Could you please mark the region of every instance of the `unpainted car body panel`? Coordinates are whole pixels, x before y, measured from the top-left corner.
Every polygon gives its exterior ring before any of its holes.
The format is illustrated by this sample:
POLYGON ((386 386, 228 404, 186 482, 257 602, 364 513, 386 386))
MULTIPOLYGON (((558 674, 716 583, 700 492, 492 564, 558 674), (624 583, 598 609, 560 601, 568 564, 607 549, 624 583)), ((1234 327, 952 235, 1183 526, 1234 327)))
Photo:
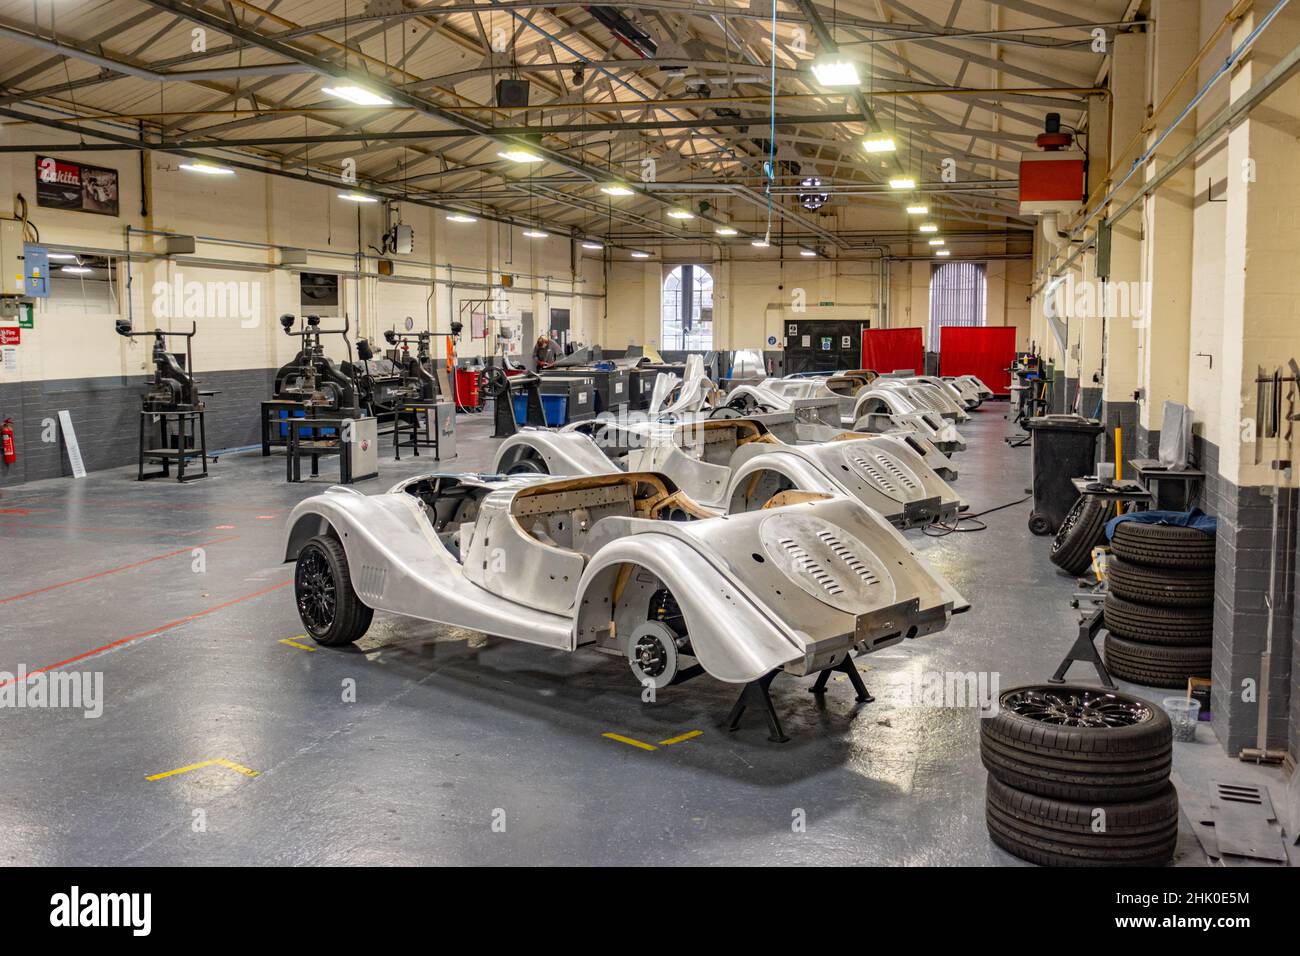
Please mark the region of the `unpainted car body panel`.
POLYGON ((915 429, 927 438, 947 455, 967 449, 965 439, 951 422, 927 406, 919 403, 905 388, 877 387, 873 386, 860 392, 856 398, 852 428, 859 431, 871 431, 875 426, 870 417, 880 415, 889 415, 892 423, 915 429))
POLYGON ((406 479, 384 494, 368 496, 337 486, 300 503, 290 515, 284 555, 289 562, 313 535, 332 534, 344 548, 354 590, 368 607, 566 651, 593 643, 618 648, 645 616, 650 594, 662 587, 672 592, 686 624, 691 652, 710 675, 732 683, 748 682, 779 668, 802 675, 834 666, 853 650, 860 653, 945 627, 952 614, 968 607, 962 597, 913 553, 899 534, 857 502, 842 498, 816 498, 739 515, 688 521, 666 520, 670 507, 701 514, 664 476, 642 473, 559 479, 525 475, 502 479, 468 475, 429 475, 406 479), (567 523, 564 548, 537 531, 538 520, 553 531, 567 523), (455 492, 456 508, 439 512, 444 496, 455 492), (458 521, 468 507, 474 521, 458 521))
MULTIPOLYGON (((755 497, 768 486, 758 483, 769 478, 781 487, 850 496, 905 528, 953 518, 961 502, 949 486, 902 437, 836 432, 831 441, 816 444, 786 444, 753 419, 718 419, 679 423, 647 422, 607 422, 599 429, 604 442, 628 449, 618 461, 598 462, 590 452, 582 458, 592 469, 584 474, 601 474, 622 466, 629 471, 652 471, 665 474, 693 500, 719 512, 755 507, 772 496, 755 497)), ((520 444, 532 445, 539 460, 578 462, 577 454, 560 454, 563 448, 585 439, 598 455, 602 450, 595 439, 572 432, 549 433, 538 430, 521 432, 503 446, 493 467, 502 469, 520 453, 520 444)))
POLYGON ((765 482, 776 480, 780 491, 787 487, 850 496, 880 514, 886 521, 903 528, 922 526, 938 521, 952 521, 963 503, 947 484, 905 443, 888 435, 850 438, 816 445, 747 445, 738 449, 732 461, 732 471, 726 501, 728 513, 743 511, 771 496, 765 482))

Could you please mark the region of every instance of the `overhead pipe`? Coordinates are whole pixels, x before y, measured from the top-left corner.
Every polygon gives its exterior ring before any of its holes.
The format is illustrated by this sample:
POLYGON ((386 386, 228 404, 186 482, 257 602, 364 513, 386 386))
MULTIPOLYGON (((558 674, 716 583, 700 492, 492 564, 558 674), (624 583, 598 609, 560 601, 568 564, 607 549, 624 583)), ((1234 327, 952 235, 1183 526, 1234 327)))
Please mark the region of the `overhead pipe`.
MULTIPOLYGON (((1278 86, 1285 82, 1295 70, 1298 50, 1292 50, 1257 84, 1222 110, 1194 138, 1157 176, 1138 185, 1138 191, 1115 214, 1103 217, 1103 225, 1112 225, 1197 154, 1210 139, 1244 112, 1248 112, 1257 100, 1267 97, 1278 86)), ((1141 167, 1155 156, 1158 148, 1195 109, 1219 80, 1226 76, 1264 30, 1291 0, 1279 0, 1207 80, 1180 112, 1156 137, 1142 154, 1134 160, 1122 178, 1100 199, 1090 198, 1082 215, 1073 222, 1070 237, 1077 240, 1090 224, 1111 202, 1141 167)), ((1230 23, 1240 18, 1249 7, 1252 0, 1239 0, 1153 112, 1154 117, 1170 102, 1174 94, 1191 75, 1194 67, 1206 57, 1230 23)), ((1076 248, 1059 268, 1067 268, 1079 254, 1095 244, 1095 235, 1076 248)), ((1147 134, 1145 130, 1139 132, 1120 153, 1116 162, 1147 134)), ((1050 258, 1043 271, 1050 274, 1054 268, 1050 258)), ((1030 294, 1035 294, 1044 286, 1041 281, 1030 294)))
MULTIPOLYGON (((1300 46, 1293 49, 1273 66, 1260 81, 1225 107, 1200 130, 1186 146, 1152 177, 1135 187, 1137 191, 1113 213, 1103 218, 1098 228, 1112 227, 1146 197, 1155 191, 1197 155, 1224 130, 1230 127, 1300 71, 1300 46)), ((1096 230, 1091 235, 1080 240, 1069 256, 1057 266, 1050 259, 1042 271, 1049 274, 1069 268, 1078 257, 1096 244, 1096 230)), ((1115 193, 1113 189, 1096 207, 1086 212, 1069 235, 1075 239, 1111 200, 1115 193)), ((1046 278, 1033 288, 1031 295, 1039 293, 1046 283, 1046 278)), ((1275 11, 1290 0, 1281 0, 1275 11)), ((1254 31, 1248 40, 1253 43, 1254 31)))
POLYGON ((0 23, 0 35, 68 58, 79 59, 110 71, 150 82, 215 80, 259 76, 279 76, 309 72, 308 67, 295 63, 284 63, 217 68, 204 70, 169 72, 159 72, 143 67, 95 54, 66 43, 18 30, 0 23))

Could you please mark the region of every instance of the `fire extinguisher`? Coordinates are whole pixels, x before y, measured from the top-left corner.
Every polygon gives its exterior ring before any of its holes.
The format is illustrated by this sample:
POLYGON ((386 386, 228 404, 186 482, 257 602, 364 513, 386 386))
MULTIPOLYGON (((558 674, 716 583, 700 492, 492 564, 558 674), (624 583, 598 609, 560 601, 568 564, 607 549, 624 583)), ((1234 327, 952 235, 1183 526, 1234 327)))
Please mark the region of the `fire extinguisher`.
POLYGON ((6 418, 0 428, 0 435, 3 439, 3 460, 5 464, 12 464, 16 462, 16 449, 15 445, 11 419, 6 418))

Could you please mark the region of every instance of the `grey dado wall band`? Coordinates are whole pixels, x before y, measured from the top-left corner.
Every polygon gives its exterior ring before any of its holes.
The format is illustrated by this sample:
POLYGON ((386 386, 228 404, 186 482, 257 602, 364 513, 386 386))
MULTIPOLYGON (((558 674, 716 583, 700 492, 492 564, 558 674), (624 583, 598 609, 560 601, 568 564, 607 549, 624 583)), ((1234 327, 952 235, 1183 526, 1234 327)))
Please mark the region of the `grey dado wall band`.
MULTIPOLYGON (((152 376, 138 375, 5 383, 0 383, 0 417, 13 418, 18 461, 10 466, 0 465, 0 487, 72 474, 61 438, 52 443, 41 441, 45 419, 57 420, 59 410, 69 410, 87 471, 133 464, 137 459, 141 391, 152 376)), ((207 398, 207 441, 209 450, 249 445, 260 442, 258 422, 259 402, 271 397, 275 369, 247 369, 197 373, 201 389, 219 392, 207 398)))

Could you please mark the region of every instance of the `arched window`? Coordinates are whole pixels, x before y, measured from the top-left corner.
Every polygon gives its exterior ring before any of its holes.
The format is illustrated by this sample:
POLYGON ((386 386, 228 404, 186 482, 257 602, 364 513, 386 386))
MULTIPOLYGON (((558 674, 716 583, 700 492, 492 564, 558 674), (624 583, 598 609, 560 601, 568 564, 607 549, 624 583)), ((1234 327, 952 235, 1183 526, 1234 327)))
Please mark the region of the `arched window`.
POLYGON ((941 346, 941 327, 946 326, 984 326, 986 319, 986 285, 985 264, 959 261, 937 264, 933 267, 930 285, 930 328, 929 349, 938 352, 941 346))
POLYGON ((688 265, 676 266, 664 280, 662 300, 661 349, 695 351, 713 349, 713 277, 702 265, 688 265))

